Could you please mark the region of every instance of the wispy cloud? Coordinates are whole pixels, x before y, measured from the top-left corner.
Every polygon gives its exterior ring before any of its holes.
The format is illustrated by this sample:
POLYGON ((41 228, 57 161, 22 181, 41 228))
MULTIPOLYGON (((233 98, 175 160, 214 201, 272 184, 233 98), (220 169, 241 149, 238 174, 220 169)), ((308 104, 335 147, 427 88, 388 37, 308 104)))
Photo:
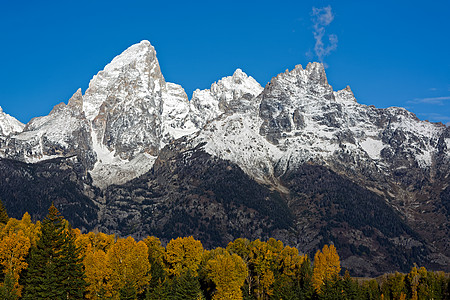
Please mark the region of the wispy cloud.
POLYGON ((323 58, 328 55, 337 48, 338 40, 337 35, 333 34, 327 35, 328 40, 328 45, 325 45, 327 42, 324 42, 325 31, 325 27, 329 25, 334 19, 334 14, 332 13, 332 9, 330 5, 322 8, 318 8, 314 7, 312 9, 313 33, 315 41, 316 41, 314 49, 315 53, 319 60, 319 61, 323 62, 323 58))
POLYGON ((413 100, 408 101, 408 103, 414 103, 416 104, 421 103, 437 105, 444 105, 444 101, 446 101, 450 100, 450 96, 446 96, 442 97, 436 97, 420 98, 416 98, 413 100))

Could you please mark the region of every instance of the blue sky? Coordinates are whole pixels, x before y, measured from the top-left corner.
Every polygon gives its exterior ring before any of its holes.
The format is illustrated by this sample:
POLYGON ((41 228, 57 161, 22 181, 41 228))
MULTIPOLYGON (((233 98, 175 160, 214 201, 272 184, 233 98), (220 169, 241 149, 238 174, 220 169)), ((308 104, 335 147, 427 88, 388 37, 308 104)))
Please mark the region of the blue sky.
POLYGON ((450 121, 450 1, 245 1, 96 1, 11 1, 1 0, 0 5, 0 50, 1 64, 0 85, 0 105, 5 112, 14 116, 23 122, 28 122, 31 118, 48 114, 54 105, 67 101, 78 88, 86 89, 91 78, 117 55, 134 43, 147 39, 155 46, 163 74, 167 81, 178 83, 184 87, 189 97, 196 88, 209 88, 212 82, 229 75, 238 67, 264 85, 274 76, 299 64, 322 60, 326 63, 328 81, 336 91, 350 85, 359 103, 380 107, 401 106, 413 111, 420 119, 446 123, 450 121))

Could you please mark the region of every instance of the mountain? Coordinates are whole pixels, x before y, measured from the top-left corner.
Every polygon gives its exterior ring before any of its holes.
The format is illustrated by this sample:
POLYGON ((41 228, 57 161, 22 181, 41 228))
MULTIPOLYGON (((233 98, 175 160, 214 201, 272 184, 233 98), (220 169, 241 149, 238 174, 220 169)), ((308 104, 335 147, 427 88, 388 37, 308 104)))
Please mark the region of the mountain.
POLYGON ((36 118, 24 126, 0 111, 0 195, 11 216, 19 217, 27 210, 35 219, 42 218, 52 201, 74 226, 87 230, 96 229, 120 235, 132 235, 139 238, 154 234, 167 243, 171 238, 191 234, 209 247, 223 246, 239 237, 268 239, 274 237, 311 255, 325 243, 334 243, 340 252, 342 264, 355 275, 373 275, 396 270, 407 271, 414 262, 435 269, 450 271, 449 223, 450 203, 449 171, 450 163, 450 129, 444 125, 420 120, 413 114, 402 108, 379 109, 358 103, 349 87, 336 92, 328 83, 323 65, 319 63, 298 66, 275 77, 264 87, 241 70, 212 84, 210 89, 194 91, 190 102, 182 86, 165 81, 153 47, 147 40, 124 51, 93 78, 84 94, 79 89, 68 102, 57 105, 48 116, 36 118))
POLYGON ((12 133, 18 132, 22 131, 25 125, 13 117, 3 112, 3 110, 0 106, 0 136, 6 136, 12 133))

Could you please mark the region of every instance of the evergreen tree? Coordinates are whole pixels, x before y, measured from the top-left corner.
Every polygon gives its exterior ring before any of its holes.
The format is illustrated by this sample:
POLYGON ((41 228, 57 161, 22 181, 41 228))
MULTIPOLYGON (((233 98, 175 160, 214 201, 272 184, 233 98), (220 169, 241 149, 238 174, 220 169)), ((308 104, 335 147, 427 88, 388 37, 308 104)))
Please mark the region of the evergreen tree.
POLYGON ((172 283, 172 288, 171 295, 170 299, 175 300, 193 300, 202 299, 202 293, 199 281, 197 276, 194 276, 192 271, 188 269, 188 270, 184 272, 180 275, 175 277, 172 283))
POLYGON ((170 292, 169 280, 160 281, 152 288, 149 288, 147 291, 145 300, 155 300, 166 299, 170 299, 169 295, 170 295, 171 290, 170 292))
POLYGON ((83 261, 82 257, 80 257, 80 250, 75 244, 75 237, 72 231, 72 229, 69 225, 69 229, 65 235, 65 242, 63 246, 61 258, 60 265, 59 265, 63 280, 62 279, 61 286, 65 295, 64 299, 83 299, 86 286, 84 270, 83 261))
POLYGON ((339 275, 335 274, 334 274, 332 278, 324 280, 323 285, 319 294, 319 299, 322 300, 332 300, 349 299, 345 297, 344 298, 343 289, 344 291, 343 283, 339 275))
POLYGON ((29 266, 26 275, 23 299, 82 299, 86 285, 84 278, 85 277, 81 258, 79 258, 79 249, 75 246, 74 237, 71 233, 71 229, 67 230, 65 227, 65 221, 53 204, 52 204, 46 217, 42 222, 41 235, 35 247, 32 247, 28 262, 29 266))
POLYGON ((298 278, 297 294, 299 299, 312 299, 315 292, 315 290, 312 283, 313 279, 313 269, 309 257, 306 257, 305 261, 301 264, 300 271, 298 278))
POLYGON ((6 224, 8 222, 9 218, 8 214, 7 213, 6 209, 3 204, 1 200, 0 201, 0 223, 6 224))
POLYGON ((363 283, 362 290, 362 297, 363 299, 372 300, 377 300, 381 298, 381 295, 380 288, 376 280, 374 279, 373 279, 363 283))
POLYGON ((119 299, 122 300, 133 300, 137 299, 137 292, 136 287, 133 283, 129 282, 126 282, 124 286, 120 289, 119 294, 119 299))
POLYGON ((348 271, 349 270, 346 270, 342 282, 342 286, 344 294, 344 298, 346 299, 353 300, 357 300, 362 298, 363 296, 360 290, 359 284, 356 280, 352 279, 348 271))
POLYGON ((151 263, 151 279, 148 286, 146 294, 147 299, 164 299, 167 291, 166 275, 162 265, 154 259, 151 263))
POLYGON ((270 299, 295 300, 299 298, 295 284, 293 280, 287 276, 283 274, 283 275, 277 277, 274 284, 274 292, 270 299))
POLYGON ((15 290, 15 282, 12 274, 11 273, 7 273, 4 278, 3 285, 0 286, 0 299, 7 300, 16 300, 19 298, 15 290))

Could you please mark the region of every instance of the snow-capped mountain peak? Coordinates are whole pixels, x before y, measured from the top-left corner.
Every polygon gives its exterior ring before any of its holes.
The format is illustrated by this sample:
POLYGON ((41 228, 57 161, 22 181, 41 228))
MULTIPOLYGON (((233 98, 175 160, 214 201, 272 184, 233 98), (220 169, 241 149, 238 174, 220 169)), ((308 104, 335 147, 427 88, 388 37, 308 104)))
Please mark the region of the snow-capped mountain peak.
POLYGON ((0 107, 0 136, 6 136, 12 133, 18 132, 22 131, 25 125, 13 117, 3 112, 3 110, 1 106, 0 107))
POLYGON ((56 157, 81 156, 96 185, 101 186, 124 182, 148 171, 163 147, 177 139, 200 131, 197 141, 207 143, 206 150, 211 154, 235 162, 252 177, 269 181, 290 168, 307 161, 336 165, 350 152, 355 166, 365 160, 381 169, 392 162, 392 156, 398 155, 397 161, 426 168, 433 164, 438 142, 444 127, 431 123, 421 122, 412 114, 399 108, 379 109, 358 104, 350 87, 335 92, 327 80, 324 66, 320 63, 310 63, 304 68, 300 65, 276 76, 264 88, 252 77, 238 69, 231 75, 214 82, 209 89, 195 90, 190 102, 182 86, 164 81, 154 47, 146 40, 127 48, 92 79, 84 95, 79 88, 66 105, 62 103, 56 106, 48 116, 32 119, 21 133, 23 124, 8 120, 9 127, 3 124, 9 116, 0 111, 0 133, 6 135, 16 131, 3 144, 2 156, 33 162, 56 157))
POLYGON ((93 77, 85 94, 83 106, 87 119, 92 120, 99 114, 101 105, 107 102, 113 102, 128 101, 137 96, 141 98, 160 94, 165 82, 160 69, 159 63, 156 57, 156 52, 153 46, 147 40, 133 45, 117 56, 101 71, 93 77))
POLYGON ((194 91, 192 98, 190 102, 191 118, 196 127, 201 128, 208 122, 214 119, 224 113, 244 112, 250 109, 255 109, 259 104, 254 98, 259 95, 263 89, 261 86, 253 77, 249 76, 240 69, 237 69, 232 76, 227 76, 212 84, 210 89, 200 90, 198 89, 194 91))

